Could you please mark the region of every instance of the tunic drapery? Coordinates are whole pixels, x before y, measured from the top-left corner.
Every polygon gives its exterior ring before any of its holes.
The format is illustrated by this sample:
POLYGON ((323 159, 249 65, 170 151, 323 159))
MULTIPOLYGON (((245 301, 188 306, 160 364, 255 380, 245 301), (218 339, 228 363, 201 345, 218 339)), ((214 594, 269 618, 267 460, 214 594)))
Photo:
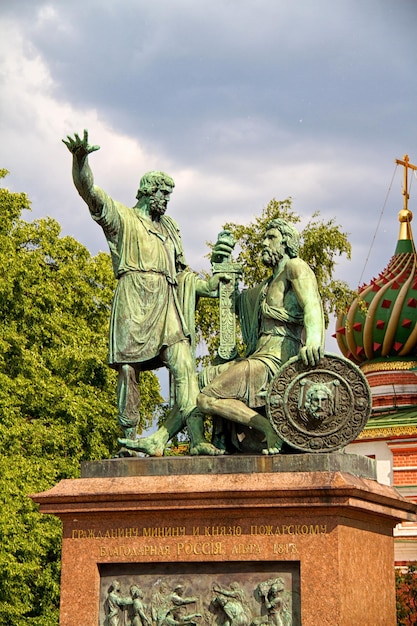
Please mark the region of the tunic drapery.
POLYGON ((158 223, 142 217, 138 211, 115 201, 100 189, 95 188, 100 200, 101 210, 97 213, 91 212, 93 219, 103 228, 110 250, 114 274, 118 282, 112 304, 109 339, 109 365, 116 368, 119 363, 131 363, 140 364, 140 370, 153 369, 162 365, 159 357, 161 350, 187 338, 191 341, 193 333, 193 324, 187 324, 186 318, 191 321, 190 308, 194 317, 195 290, 182 287, 197 278, 187 270, 179 230, 176 222, 167 216, 162 216, 158 223))

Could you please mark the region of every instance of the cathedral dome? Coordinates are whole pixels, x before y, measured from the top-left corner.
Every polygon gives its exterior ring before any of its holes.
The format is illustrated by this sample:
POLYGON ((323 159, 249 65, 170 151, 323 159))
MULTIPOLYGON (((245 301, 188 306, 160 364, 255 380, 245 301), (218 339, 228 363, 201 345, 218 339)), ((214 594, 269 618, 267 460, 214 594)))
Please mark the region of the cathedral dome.
MULTIPOLYGON (((412 214, 408 207, 408 193, 404 193, 404 207, 399 213, 398 217, 400 224, 399 236, 395 252, 385 269, 375 278, 358 289, 358 294, 346 313, 339 315, 336 325, 336 339, 342 354, 359 365, 376 360, 385 361, 410 359, 417 359, 417 256, 411 229, 412 214)), ((405 171, 409 168, 417 169, 409 163, 407 156, 405 171)))
POLYGON ((339 315, 336 324, 336 337, 339 348, 343 355, 359 365, 366 377, 371 388, 373 414, 402 410, 417 405, 417 256, 411 228, 412 212, 408 209, 407 174, 409 168, 417 170, 417 166, 410 164, 407 155, 403 161, 396 161, 405 166, 404 205, 398 216, 400 224, 398 242, 394 253, 387 266, 378 276, 358 289, 358 294, 346 312, 339 315))

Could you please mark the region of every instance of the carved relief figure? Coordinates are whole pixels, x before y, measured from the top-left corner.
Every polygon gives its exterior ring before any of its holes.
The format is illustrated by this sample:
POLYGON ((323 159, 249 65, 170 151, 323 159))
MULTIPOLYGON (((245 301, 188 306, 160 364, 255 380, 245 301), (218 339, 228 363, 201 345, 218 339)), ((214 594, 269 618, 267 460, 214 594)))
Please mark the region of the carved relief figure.
POLYGON ((281 577, 260 583, 255 591, 255 596, 261 603, 262 607, 261 609, 262 615, 251 622, 253 626, 260 626, 264 624, 269 624, 272 626, 292 626, 292 619, 288 604, 283 595, 285 588, 285 584, 283 579, 281 577))
POLYGON ((118 580, 114 580, 109 587, 107 596, 104 607, 106 617, 105 619, 104 626, 123 626, 124 622, 122 622, 122 610, 133 603, 132 597, 122 597, 120 592, 121 590, 120 582, 118 580))
POLYGON ((155 592, 152 596, 151 601, 151 613, 153 622, 156 626, 160 626, 165 618, 166 615, 169 610, 169 601, 168 597, 170 590, 167 584, 163 580, 155 592))
POLYGON ((182 626, 185 624, 194 625, 197 623, 193 620, 200 618, 201 614, 197 612, 191 613, 186 613, 183 608, 187 605, 197 603, 198 599, 197 596, 183 597, 184 587, 180 584, 175 586, 174 590, 170 589, 167 584, 163 582, 160 586, 158 591, 152 596, 152 616, 153 620, 157 626, 182 626))
POLYGON ((282 595, 284 589, 284 585, 281 578, 281 581, 272 585, 268 594, 266 606, 268 613, 268 623, 272 626, 291 626, 291 617, 288 611, 282 595))
POLYGON ((146 607, 143 602, 143 591, 136 585, 132 585, 130 588, 130 594, 133 601, 132 608, 133 617, 131 621, 131 626, 151 626, 152 622, 146 615, 146 607))
POLYGON ((251 614, 243 591, 240 587, 238 583, 234 582, 230 586, 229 590, 223 588, 218 585, 213 585, 213 591, 216 594, 212 601, 212 605, 217 613, 221 626, 248 626, 251 622, 251 614))
POLYGON ((169 596, 171 607, 167 614, 165 621, 168 626, 182 626, 185 624, 189 624, 193 626, 197 626, 194 620, 201 617, 201 614, 197 612, 191 613, 187 613, 184 609, 185 605, 194 604, 198 603, 198 597, 196 596, 183 597, 184 589, 183 585, 177 585, 169 596))
POLYGON ((240 601, 242 605, 246 607, 249 612, 247 600, 244 591, 237 581, 235 581, 230 584, 229 589, 227 589, 217 584, 213 584, 213 591, 226 597, 230 597, 236 599, 240 601))

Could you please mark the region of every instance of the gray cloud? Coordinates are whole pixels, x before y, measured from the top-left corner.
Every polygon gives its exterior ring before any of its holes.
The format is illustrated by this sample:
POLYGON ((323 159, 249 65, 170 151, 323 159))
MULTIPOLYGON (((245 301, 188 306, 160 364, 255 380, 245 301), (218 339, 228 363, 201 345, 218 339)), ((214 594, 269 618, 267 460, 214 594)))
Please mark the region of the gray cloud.
MULTIPOLYGON (((415 163, 417 84, 413 76, 417 47, 415 33, 417 6, 413 0, 366 0, 304 0, 293 4, 282 0, 211 0, 210 4, 191 0, 160 0, 153 2, 94 0, 19 1, 0 5, 1 166, 12 170, 7 185, 30 194, 34 218, 49 214, 59 219, 65 233, 73 235, 94 251, 105 248, 105 241, 74 190, 70 178, 70 157, 59 139, 88 125, 92 142, 103 146, 91 159, 97 182, 122 202, 132 204, 140 175, 148 168, 166 169, 178 182, 169 210, 181 225, 189 262, 197 269, 204 266, 205 240, 213 240, 225 221, 251 221, 272 198, 294 197, 294 208, 306 221, 316 209, 351 233, 353 262, 342 259, 337 273, 356 287, 377 225, 394 168, 394 159, 408 152, 415 163)), ((398 231, 397 214, 402 204, 400 173, 395 180, 364 277, 368 279, 382 269, 394 250, 398 231)))
POLYGON ((295 6, 274 0, 255 2, 212 2, 204 7, 199 3, 166 0, 154 3, 112 2, 60 2, 38 6, 25 26, 28 37, 46 60, 56 85, 56 96, 87 107, 98 105, 113 125, 148 141, 160 143, 181 159, 200 157, 207 153, 207 147, 228 149, 217 140, 212 128, 212 120, 220 120, 226 128, 240 118, 268 120, 273 131, 283 128, 295 138, 299 133, 299 119, 303 120, 303 135, 316 136, 320 132, 331 138, 345 136, 351 128, 369 135, 379 127, 383 127, 393 110, 389 105, 394 91, 399 98, 417 94, 413 82, 406 73, 409 64, 403 62, 415 47, 409 22, 416 13, 407 1, 395 11, 392 2, 371 1, 361 5, 350 2, 333 3, 328 1, 304 2, 295 6), (195 139, 212 136, 209 146, 195 139), (410 39, 403 35, 409 31, 410 39))

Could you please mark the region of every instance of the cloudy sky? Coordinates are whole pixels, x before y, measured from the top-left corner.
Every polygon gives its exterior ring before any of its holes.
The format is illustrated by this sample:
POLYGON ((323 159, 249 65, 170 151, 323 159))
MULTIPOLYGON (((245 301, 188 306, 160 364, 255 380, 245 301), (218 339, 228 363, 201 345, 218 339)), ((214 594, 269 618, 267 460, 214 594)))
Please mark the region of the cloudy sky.
MULTIPOLYGON (((170 172, 177 184, 168 210, 181 226, 188 262, 196 270, 206 267, 206 240, 213 241, 225 221, 249 222, 259 215, 270 199, 293 198, 293 208, 306 222, 315 210, 325 218, 333 218, 349 234, 353 249, 352 262, 341 258, 336 277, 347 280, 352 288, 370 279, 385 266, 394 250, 398 233, 397 213, 402 206, 402 168, 396 168, 394 160, 408 153, 412 162, 417 164, 417 0, 5 0, 0 5, 0 165, 11 172, 4 183, 10 190, 28 192, 33 210, 26 220, 51 215, 61 223, 63 233, 76 237, 94 253, 107 247, 101 229, 89 219, 88 211, 71 184, 71 157, 60 138, 88 127, 91 142, 102 147, 90 159, 97 183, 115 198, 132 206, 141 174, 154 168, 170 172)), ((417 181, 411 191, 411 209, 417 205, 417 181)))

